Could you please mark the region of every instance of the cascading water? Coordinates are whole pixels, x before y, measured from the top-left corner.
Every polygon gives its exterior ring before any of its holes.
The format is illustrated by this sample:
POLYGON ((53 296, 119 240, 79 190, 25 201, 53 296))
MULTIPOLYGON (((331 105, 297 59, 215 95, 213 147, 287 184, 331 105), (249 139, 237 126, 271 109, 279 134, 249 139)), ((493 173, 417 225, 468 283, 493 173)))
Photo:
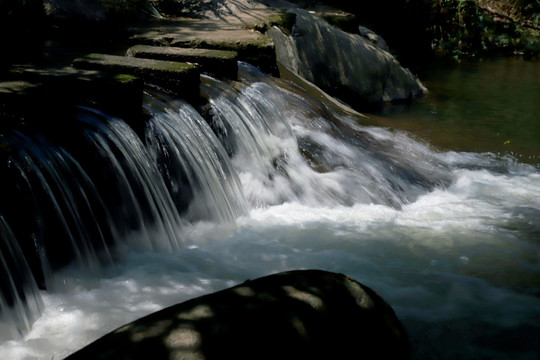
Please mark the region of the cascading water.
POLYGON ((33 322, 39 317, 43 305, 39 295, 37 285, 31 274, 30 269, 11 230, 5 221, 4 218, 0 217, 0 268, 2 272, 1 292, 2 296, 0 299, 0 337, 5 338, 19 337, 23 333, 29 331, 33 322))
MULTIPOLYGON (((3 244, 9 244, 10 259, 22 252, 33 274, 46 289, 37 294, 35 284, 17 288, 18 299, 2 297, 2 314, 27 315, 26 326, 10 325, 24 332, 37 317, 29 332, 20 339, 0 342, 0 359, 62 358, 103 334, 131 320, 183 300, 273 272, 301 268, 319 268, 348 274, 376 290, 393 306, 411 336, 414 358, 504 359, 511 357, 537 359, 540 324, 539 276, 540 270, 540 174, 537 167, 486 154, 438 152, 402 133, 361 125, 362 119, 334 112, 323 102, 290 84, 267 76, 246 64, 240 64, 240 82, 226 83, 204 76, 201 89, 209 104, 201 109, 206 121, 189 104, 153 93, 146 94, 145 107, 149 117, 143 130, 135 131, 125 122, 89 109, 81 109, 77 123, 80 131, 69 141, 32 134, 9 134, 2 137, 1 153, 8 176, 2 179, 2 203, 0 209, 3 244)), ((3 245, 4 265, 11 273, 5 284, 33 284, 29 269, 22 264, 17 271, 7 263, 3 245)))
POLYGON ((217 133, 224 133, 222 140, 226 148, 230 149, 233 161, 246 187, 248 198, 254 206, 274 205, 294 201, 316 206, 351 205, 358 203, 375 203, 399 207, 435 186, 447 184, 451 175, 430 150, 404 136, 398 141, 386 132, 359 126, 351 119, 337 117, 328 112, 320 113, 323 105, 315 103, 277 86, 278 81, 265 76, 246 64, 241 64, 244 68, 244 80, 251 84, 236 91, 227 84, 208 78, 203 85, 203 92, 220 94, 210 99, 213 117, 211 121, 217 133), (403 157, 405 151, 409 156, 403 157))
POLYGON ((130 246, 141 247, 145 249, 171 251, 178 249, 181 243, 179 228, 181 224, 180 217, 156 165, 147 152, 144 145, 137 135, 125 122, 118 119, 107 119, 100 121, 90 114, 81 118, 96 128, 85 132, 90 142, 101 155, 99 163, 105 163, 110 171, 107 179, 106 190, 107 195, 118 193, 121 197, 108 206, 113 210, 119 208, 121 212, 113 221, 117 224, 131 223, 127 238, 130 246))
POLYGON ((149 99, 147 107, 150 111, 155 111, 154 116, 150 119, 146 137, 149 148, 155 163, 157 163, 172 195, 177 208, 189 207, 184 215, 186 220, 207 220, 223 222, 234 222, 239 216, 247 214, 247 208, 239 180, 224 149, 204 119, 188 104, 178 100, 174 101, 168 99, 165 103, 155 98, 149 99), (150 107, 150 102, 156 109, 150 107))

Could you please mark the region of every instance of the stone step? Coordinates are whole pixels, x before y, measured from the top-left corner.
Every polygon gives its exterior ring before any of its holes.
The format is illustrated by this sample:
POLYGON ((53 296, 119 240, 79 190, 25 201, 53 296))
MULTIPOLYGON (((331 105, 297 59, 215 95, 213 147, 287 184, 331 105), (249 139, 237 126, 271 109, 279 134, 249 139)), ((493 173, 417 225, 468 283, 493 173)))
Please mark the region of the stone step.
POLYGON ((140 116, 142 110, 143 82, 137 76, 90 70, 76 69, 72 67, 27 67, 12 69, 0 83, 0 114, 5 126, 17 128, 22 125, 38 129, 49 128, 61 123, 63 119, 72 120, 76 106, 89 106, 96 107, 111 115, 118 116, 128 120, 134 119, 140 116))
POLYGON ((237 60, 238 62, 238 52, 234 51, 210 49, 170 47, 166 47, 143 45, 136 45, 128 49, 127 56, 132 56, 138 58, 144 58, 182 62, 195 63, 201 65, 201 71, 216 77, 223 77, 236 80, 238 71, 237 60))
POLYGON ((182 62, 169 61, 122 56, 95 53, 73 60, 73 66, 77 68, 84 69, 109 71, 128 74, 138 76, 147 84, 154 85, 159 87, 166 91, 182 97, 189 101, 198 97, 200 80, 200 66, 193 64, 182 62))
POLYGON ((231 23, 221 20, 180 18, 166 21, 159 21, 152 25, 146 24, 140 27, 135 26, 129 29, 133 34, 130 39, 133 43, 157 46, 212 49, 234 51, 238 53, 238 60, 247 62, 258 67, 268 73, 277 73, 274 43, 271 38, 257 31, 251 30, 245 27, 246 24, 231 23))

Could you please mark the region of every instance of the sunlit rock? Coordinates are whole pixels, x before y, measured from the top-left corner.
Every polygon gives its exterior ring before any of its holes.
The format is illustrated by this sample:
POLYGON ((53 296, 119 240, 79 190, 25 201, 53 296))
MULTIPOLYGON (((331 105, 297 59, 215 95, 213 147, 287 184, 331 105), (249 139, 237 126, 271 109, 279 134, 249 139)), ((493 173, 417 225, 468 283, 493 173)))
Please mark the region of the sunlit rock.
POLYGON ((363 359, 404 359, 409 357, 409 346, 406 334, 390 306, 374 292, 351 278, 340 274, 316 270, 306 270, 281 273, 246 282, 241 285, 175 305, 130 323, 107 335, 67 358, 71 360, 94 359, 308 359, 345 359, 354 354, 363 359))
POLYGON ((202 66, 202 71, 213 76, 230 78, 231 79, 236 79, 238 71, 237 61, 238 59, 238 53, 233 51, 210 49, 190 48, 168 47, 141 45, 136 45, 127 50, 127 55, 139 58, 145 58, 181 62, 195 63, 202 66))
POLYGON ((402 67, 394 57, 379 44, 374 44, 370 34, 359 35, 346 33, 332 26, 304 10, 297 9, 289 11, 295 14, 296 18, 288 36, 277 27, 272 27, 268 33, 274 39, 276 50, 277 61, 293 72, 312 82, 331 94, 340 98, 354 107, 359 108, 369 105, 398 100, 407 100, 420 96, 426 92, 426 88, 422 84, 410 71, 402 67))
POLYGON ((192 99, 193 93, 197 93, 200 71, 199 66, 195 64, 180 62, 138 58, 94 53, 74 60, 73 64, 76 68, 94 70, 108 71, 123 74, 129 74, 141 77, 145 83, 159 86, 171 92, 182 96, 187 99, 192 99))

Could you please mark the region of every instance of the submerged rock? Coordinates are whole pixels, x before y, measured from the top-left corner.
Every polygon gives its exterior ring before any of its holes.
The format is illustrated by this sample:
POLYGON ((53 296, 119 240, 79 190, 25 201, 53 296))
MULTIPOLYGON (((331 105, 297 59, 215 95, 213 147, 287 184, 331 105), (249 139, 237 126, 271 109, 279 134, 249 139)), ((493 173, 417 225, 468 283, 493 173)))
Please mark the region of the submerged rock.
POLYGON ((280 273, 261 278, 212 294, 200 297, 162 310, 123 326, 70 356, 65 360, 102 359, 334 359, 357 357, 364 359, 404 359, 409 357, 409 345, 405 332, 390 306, 372 290, 341 274, 315 270, 305 270, 280 273))
POLYGON ((334 27, 304 10, 296 9, 289 11, 297 16, 289 36, 276 27, 272 27, 268 33, 275 41, 277 61, 293 72, 307 79, 331 94, 340 98, 356 108, 386 102, 400 100, 408 100, 423 95, 427 90, 417 78, 408 70, 402 67, 394 57, 379 44, 373 44, 373 34, 363 36, 355 34, 349 34, 334 27))

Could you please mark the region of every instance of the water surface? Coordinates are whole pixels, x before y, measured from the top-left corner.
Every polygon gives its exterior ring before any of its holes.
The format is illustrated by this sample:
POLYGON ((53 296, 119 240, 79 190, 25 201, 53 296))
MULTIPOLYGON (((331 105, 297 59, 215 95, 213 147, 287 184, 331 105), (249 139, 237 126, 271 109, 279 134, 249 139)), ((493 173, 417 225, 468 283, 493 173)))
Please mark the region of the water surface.
POLYGON ((516 57, 472 60, 452 65, 436 64, 419 75, 430 91, 428 95, 410 107, 389 107, 384 113, 384 118, 379 120, 385 125, 408 130, 435 145, 448 150, 475 152, 489 152, 497 154, 512 154, 521 161, 531 163, 540 163, 540 62, 516 57))
MULTIPOLYGON (((44 310, 23 338, 0 340, 0 359, 61 359, 118 326, 164 307, 254 278, 284 270, 315 268, 345 273, 377 291, 395 310, 410 336, 414 359, 538 359, 540 331, 540 175, 538 164, 527 164, 509 155, 497 156, 492 140, 500 137, 487 126, 476 132, 469 121, 456 117, 472 111, 478 118, 495 105, 484 105, 477 91, 463 92, 476 99, 482 111, 452 105, 454 97, 435 87, 425 101, 405 112, 390 114, 388 124, 413 124, 423 141, 415 140, 405 132, 364 124, 365 119, 337 113, 293 86, 268 77, 245 64, 241 66, 242 83, 227 84, 207 77, 201 89, 210 100, 211 121, 208 125, 192 107, 178 100, 154 107, 162 100, 152 97, 145 102, 153 114, 144 144, 122 120, 87 114, 87 122, 94 125, 85 132, 100 164, 100 173, 111 173, 106 189, 115 184, 115 191, 102 196, 90 174, 74 189, 67 181, 60 191, 43 194, 39 198, 54 196, 57 204, 70 203, 67 193, 94 194, 115 218, 119 244, 123 244, 114 264, 103 264, 100 273, 90 272, 84 261, 50 273, 51 289, 39 292, 44 310), (412 117, 434 108, 440 117, 412 117), (119 208, 109 207, 107 196, 118 195, 119 208)), ((51 182, 46 175, 59 172, 54 162, 62 164, 62 173, 87 174, 87 163, 54 144, 19 135, 10 143, 22 156, 13 160, 25 175, 42 174, 35 193, 51 182)), ((490 118, 497 134, 507 122, 490 118)), ((502 150, 515 142, 504 131, 502 150)), ((485 73, 478 62, 468 76, 485 73)), ((77 233, 87 234, 82 226, 70 239, 77 244, 77 233)), ((70 216, 63 206, 58 206, 59 215, 70 216)))

